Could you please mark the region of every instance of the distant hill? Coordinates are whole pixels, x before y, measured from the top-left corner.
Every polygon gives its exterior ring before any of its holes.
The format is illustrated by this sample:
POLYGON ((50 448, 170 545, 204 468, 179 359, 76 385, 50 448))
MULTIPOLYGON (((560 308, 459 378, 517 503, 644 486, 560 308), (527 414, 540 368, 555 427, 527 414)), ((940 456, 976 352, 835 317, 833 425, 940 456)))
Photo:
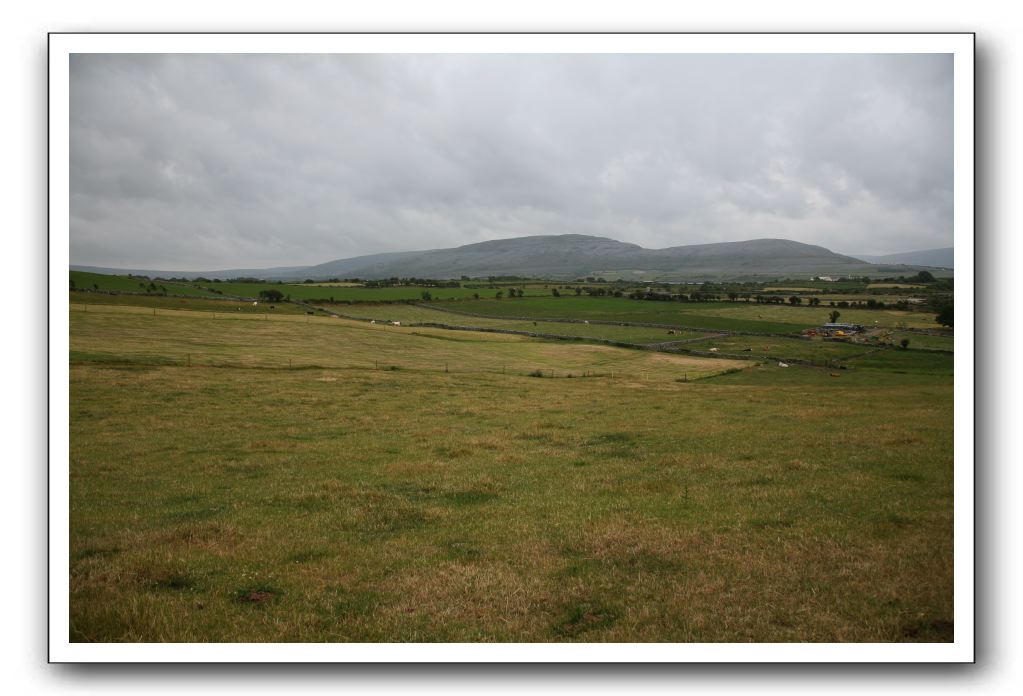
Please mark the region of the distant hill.
POLYGON ((954 268, 954 251, 953 247, 942 248, 892 254, 883 256, 867 255, 858 255, 857 258, 869 263, 882 264, 907 264, 950 269, 954 268))
POLYGON ((571 279, 588 276, 650 280, 764 279, 788 276, 898 274, 920 270, 914 266, 876 266, 859 259, 834 253, 824 247, 781 239, 768 239, 679 246, 656 250, 597 236, 569 234, 524 237, 483 242, 447 249, 386 253, 336 260, 314 266, 261 269, 236 269, 202 272, 133 270, 72 266, 73 270, 169 277, 188 277, 227 278, 247 276, 269 279, 385 278, 394 277, 447 278, 501 276, 548 277, 554 279, 571 279))
POLYGON ((305 269, 303 273, 309 277, 350 277, 371 278, 411 276, 433 278, 457 278, 461 276, 537 276, 568 279, 596 275, 642 279, 708 279, 728 277, 764 278, 791 275, 865 274, 878 271, 872 265, 855 258, 837 254, 823 247, 781 239, 768 239, 681 246, 653 250, 603 237, 571 234, 551 236, 536 236, 489 241, 448 249, 378 255, 337 260, 305 269))

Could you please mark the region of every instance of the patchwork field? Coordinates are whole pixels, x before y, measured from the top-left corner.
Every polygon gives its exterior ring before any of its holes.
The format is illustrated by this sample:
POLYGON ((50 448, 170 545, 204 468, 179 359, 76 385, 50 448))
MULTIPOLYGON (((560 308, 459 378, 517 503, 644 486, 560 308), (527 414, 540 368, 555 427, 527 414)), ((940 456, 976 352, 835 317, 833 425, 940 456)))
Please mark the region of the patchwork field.
MULTIPOLYGON (((735 302, 688 303, 633 300, 625 298, 577 297, 545 298, 527 298, 506 300, 471 300, 435 304, 440 309, 448 308, 485 315, 548 318, 563 318, 568 317, 617 321, 653 323, 719 330, 783 333, 797 333, 804 329, 827 322, 832 307, 820 306, 815 308, 735 302)), ((912 328, 938 328, 932 313, 891 310, 840 309, 840 321, 872 326, 895 328, 901 325, 912 328)))
POLYGON ((372 305, 368 304, 342 308, 330 307, 330 311, 338 311, 347 316, 371 319, 412 323, 434 323, 460 327, 503 329, 527 332, 625 342, 640 345, 697 338, 707 335, 706 332, 676 330, 670 335, 666 329, 637 326, 624 326, 601 324, 588 324, 580 322, 560 322, 541 319, 537 321, 500 319, 472 316, 444 311, 444 306, 436 308, 400 304, 372 305))
MULTIPOLYGON (((307 315, 274 316, 90 306, 71 310, 70 544, 72 641, 946 641, 953 637, 952 556, 952 355, 891 350, 848 360, 851 370, 835 371, 539 340, 514 335, 389 326, 307 315)), ((648 309, 655 303, 621 301, 621 306, 648 309)))
POLYGON ((210 298, 188 298, 157 296, 143 296, 122 294, 114 295, 92 293, 70 292, 70 304, 72 311, 87 311, 88 306, 96 305, 110 307, 122 307, 129 311, 135 311, 141 308, 152 310, 172 310, 203 311, 217 313, 242 313, 248 315, 306 314, 306 308, 288 302, 254 304, 250 301, 239 301, 210 298))

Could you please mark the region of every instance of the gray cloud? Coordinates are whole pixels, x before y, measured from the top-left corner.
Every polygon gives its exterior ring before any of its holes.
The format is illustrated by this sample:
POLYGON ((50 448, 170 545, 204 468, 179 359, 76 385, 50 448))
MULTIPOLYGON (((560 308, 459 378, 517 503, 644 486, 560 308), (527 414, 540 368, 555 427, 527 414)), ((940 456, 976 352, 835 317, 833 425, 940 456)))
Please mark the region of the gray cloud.
POLYGON ((368 253, 453 246, 500 237, 569 233, 599 234, 651 247, 781 236, 846 252, 883 253, 952 245, 952 58, 940 55, 174 55, 73 55, 71 62, 71 258, 75 264, 193 269, 307 264, 368 253))

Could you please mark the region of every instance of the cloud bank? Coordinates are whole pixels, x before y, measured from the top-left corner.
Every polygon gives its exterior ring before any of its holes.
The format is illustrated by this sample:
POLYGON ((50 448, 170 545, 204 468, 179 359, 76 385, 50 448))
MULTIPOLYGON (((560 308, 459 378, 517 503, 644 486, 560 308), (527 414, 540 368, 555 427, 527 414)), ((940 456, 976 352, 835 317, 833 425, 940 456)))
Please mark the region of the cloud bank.
POLYGON ((311 264, 369 253, 435 248, 524 235, 575 233, 606 236, 652 248, 775 236, 820 245, 841 253, 882 254, 952 245, 953 127, 952 57, 942 55, 74 55, 70 64, 71 261, 76 264, 185 270, 311 264))

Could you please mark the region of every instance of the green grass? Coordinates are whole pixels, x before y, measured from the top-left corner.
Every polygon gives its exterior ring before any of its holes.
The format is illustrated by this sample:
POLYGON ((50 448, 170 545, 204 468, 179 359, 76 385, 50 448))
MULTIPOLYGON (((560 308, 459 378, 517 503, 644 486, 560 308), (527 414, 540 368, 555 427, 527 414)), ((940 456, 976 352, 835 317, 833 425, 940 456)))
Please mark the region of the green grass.
POLYGON ((746 355, 753 357, 763 357, 770 356, 778 359, 805 360, 820 364, 845 360, 875 349, 869 345, 857 344, 817 339, 811 340, 777 337, 739 336, 725 336, 705 339, 684 344, 684 348, 693 350, 706 351, 716 347, 722 353, 746 355))
MULTIPOLYGON (((739 302, 686 303, 637 300, 622 298, 564 296, 559 298, 554 297, 467 301, 436 304, 439 309, 447 308, 494 316, 517 316, 534 318, 573 318, 652 323, 718 330, 778 333, 794 333, 827 322, 831 307, 797 307, 739 302)), ((841 310, 840 321, 868 325, 894 328, 900 322, 912 327, 937 328, 932 314, 891 310, 841 310)))
MULTIPOLYGON (((361 287, 326 287, 313 284, 237 283, 204 283, 203 286, 216 288, 225 294, 248 297, 258 297, 259 290, 276 289, 295 300, 305 301, 312 300, 328 300, 332 297, 335 302, 380 302, 410 300, 421 301, 423 291, 429 292, 434 299, 471 299, 475 293, 482 297, 493 297, 497 290, 464 288, 402 287, 369 288, 361 287)), ((546 294, 550 292, 524 286, 527 295, 536 294, 546 294)))
POLYGON ((941 336, 908 332, 897 332, 892 333, 891 338, 892 342, 897 344, 903 339, 909 339, 909 350, 920 349, 924 349, 954 351, 954 337, 950 334, 946 336, 941 336))
POLYGON ((313 317, 215 318, 203 312, 150 315, 93 307, 70 315, 70 639, 82 641, 942 641, 952 639, 952 381, 931 353, 888 350, 898 361, 925 360, 914 370, 882 361, 830 377, 828 370, 720 361, 502 335, 382 326, 313 317), (555 372, 558 379, 532 379, 535 368, 555 372), (716 377, 679 383, 684 373, 716 377))
POLYGON ((124 276, 100 274, 77 271, 69 271, 69 278, 75 289, 80 290, 96 290, 146 294, 146 289, 152 281, 157 286, 157 292, 163 292, 160 287, 164 288, 167 294, 179 294, 195 296, 214 296, 214 294, 190 284, 182 283, 173 283, 166 281, 153 281, 124 276))
POLYGON ((462 327, 485 328, 494 328, 562 336, 592 338, 643 345, 701 337, 703 332, 679 331, 670 336, 665 329, 657 328, 547 321, 523 321, 478 317, 443 311, 448 305, 435 305, 431 308, 411 305, 375 305, 367 304, 337 309, 343 314, 354 317, 415 323, 431 323, 462 327))
POLYGON ((264 315, 291 314, 306 314, 306 308, 288 302, 270 303, 261 302, 255 305, 250 301, 238 301, 192 297, 188 298, 176 297, 129 295, 110 295, 98 293, 73 292, 69 293, 69 305, 72 311, 89 311, 85 305, 98 305, 110 307, 128 307, 162 310, 177 310, 217 312, 229 312, 264 315))
MULTIPOLYGON (((149 280, 124 276, 71 271, 69 277, 75 290, 97 290, 145 294, 150 281, 156 285, 158 293, 162 293, 206 297, 228 296, 258 298, 261 290, 275 289, 297 301, 326 300, 332 299, 338 303, 359 302, 421 301, 423 291, 429 292, 434 299, 471 299, 475 295, 485 298, 493 298, 498 289, 457 287, 453 288, 412 287, 369 288, 354 286, 331 286, 316 284, 268 282, 246 283, 203 281, 178 282, 149 280)), ((527 296, 545 296, 551 294, 546 284, 514 283, 501 283, 500 288, 506 295, 508 287, 522 288, 527 296)))

